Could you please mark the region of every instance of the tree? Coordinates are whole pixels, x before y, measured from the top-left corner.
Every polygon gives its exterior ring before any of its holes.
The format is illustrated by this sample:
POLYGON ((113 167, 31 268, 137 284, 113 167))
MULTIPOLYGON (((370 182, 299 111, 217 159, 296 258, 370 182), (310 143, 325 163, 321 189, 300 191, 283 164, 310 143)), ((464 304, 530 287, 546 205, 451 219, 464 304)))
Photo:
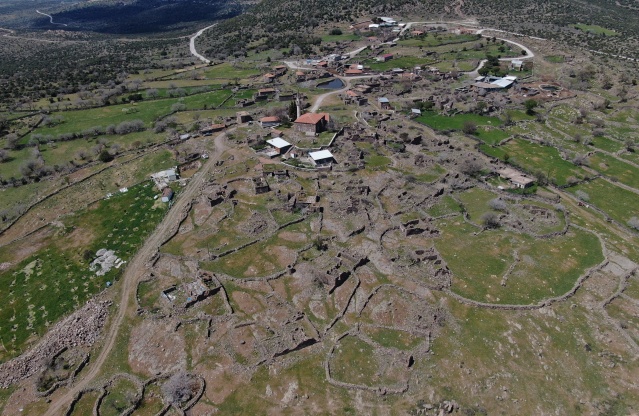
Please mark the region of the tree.
POLYGON ((538 102, 537 101, 532 99, 529 99, 524 102, 524 106, 526 110, 526 114, 530 115, 534 115, 535 113, 534 109, 538 106, 538 102))
POLYGON ((624 144, 626 148, 626 150, 630 152, 634 152, 636 143, 634 139, 630 138, 627 138, 624 142, 624 144))
POLYGON ((19 140, 19 136, 18 135, 14 133, 10 133, 5 137, 6 143, 6 147, 10 149, 15 149, 17 146, 19 140))
POLYGON ((480 173, 483 167, 481 163, 475 159, 467 159, 461 164, 460 168, 461 172, 470 176, 474 176, 480 173))
POLYGON ((574 194, 578 197, 577 198, 583 201, 589 201, 589 195, 585 192, 581 190, 577 190, 574 194))
POLYGON ((467 134, 475 134, 477 131, 477 124, 470 120, 468 120, 463 123, 462 131, 467 134))
POLYGON ((101 162, 107 163, 113 160, 114 158, 111 154, 107 149, 105 149, 101 151, 98 157, 101 162))
POLYGON ((174 103, 171 107, 171 111, 174 112, 182 111, 186 110, 186 105, 183 103, 174 103))
POLYGON ((483 226, 487 228, 497 228, 500 226, 499 219, 498 215, 493 212, 488 212, 484 214, 483 214, 481 218, 483 226))
POLYGON ((170 403, 182 403, 187 401, 193 396, 193 381, 191 376, 184 372, 178 372, 169 378, 163 385, 161 389, 166 400, 170 403))
POLYGON ((295 101, 291 101, 289 105, 288 112, 288 117, 290 121, 294 121, 296 119, 297 113, 297 105, 295 101))
POLYGON ((507 207, 507 203, 503 200, 499 198, 495 198, 491 200, 490 200, 488 204, 490 208, 491 208, 498 211, 506 211, 507 207))

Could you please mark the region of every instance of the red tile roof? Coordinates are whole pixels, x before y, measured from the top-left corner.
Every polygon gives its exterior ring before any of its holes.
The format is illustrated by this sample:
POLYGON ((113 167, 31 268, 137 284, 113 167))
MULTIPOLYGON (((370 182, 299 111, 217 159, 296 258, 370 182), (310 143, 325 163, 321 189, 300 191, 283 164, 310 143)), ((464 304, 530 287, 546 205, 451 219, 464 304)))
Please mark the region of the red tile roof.
POLYGON ((322 119, 326 119, 327 121, 331 118, 330 117, 328 113, 307 113, 300 116, 300 117, 295 120, 295 123, 307 124, 311 124, 315 125, 319 123, 322 119))
POLYGON ((268 116, 260 119, 260 122, 279 122, 280 120, 280 118, 276 116, 268 116))

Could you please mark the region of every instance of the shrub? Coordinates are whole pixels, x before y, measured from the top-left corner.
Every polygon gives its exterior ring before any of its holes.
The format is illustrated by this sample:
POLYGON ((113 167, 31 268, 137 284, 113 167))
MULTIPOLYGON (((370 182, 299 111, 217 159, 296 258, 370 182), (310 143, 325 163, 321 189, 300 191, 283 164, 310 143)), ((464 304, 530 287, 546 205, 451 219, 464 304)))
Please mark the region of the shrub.
POLYGON ((578 197, 577 198, 583 201, 589 201, 589 195, 585 192, 581 190, 577 190, 574 194, 578 197))
POLYGON ((166 400, 170 403, 182 403, 187 401, 193 396, 193 381, 191 376, 183 372, 178 372, 168 379, 161 388, 166 400))
POLYGON ((115 158, 110 153, 108 150, 105 149, 101 151, 98 157, 99 160, 105 163, 107 163, 113 160, 115 158))
POLYGON ((467 134, 475 134, 477 131, 477 124, 474 122, 469 120, 464 122, 462 129, 463 132, 467 134))
POLYGON ((507 203, 503 200, 499 198, 495 198, 495 199, 490 200, 488 204, 490 208, 491 208, 498 211, 505 211, 507 208, 507 203))
POLYGON ((498 215, 492 212, 488 212, 481 216, 482 224, 487 228, 497 228, 500 226, 499 219, 498 215))

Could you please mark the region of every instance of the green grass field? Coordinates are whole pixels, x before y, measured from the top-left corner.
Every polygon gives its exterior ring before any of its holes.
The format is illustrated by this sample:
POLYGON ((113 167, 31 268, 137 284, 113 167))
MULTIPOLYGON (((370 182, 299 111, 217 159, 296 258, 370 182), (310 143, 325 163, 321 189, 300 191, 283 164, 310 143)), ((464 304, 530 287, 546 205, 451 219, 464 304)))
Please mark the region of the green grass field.
POLYGON ((449 44, 463 43, 473 41, 477 41, 478 39, 477 35, 465 34, 466 35, 446 34, 439 34, 435 35, 430 34, 412 38, 398 41, 397 44, 401 46, 416 47, 432 47, 449 44))
POLYGON ((265 68, 263 72, 255 66, 247 63, 232 63, 226 62, 221 64, 207 67, 204 72, 205 76, 209 79, 225 79, 229 80, 238 79, 244 79, 260 75, 260 74, 269 72, 269 68, 265 68))
MULTIPOLYGON (((149 182, 129 189, 127 193, 114 195, 111 199, 101 201, 91 208, 61 219, 63 227, 50 226, 48 236, 38 243, 39 249, 18 264, 0 273, 0 285, 8 290, 0 292, 0 339, 7 350, 0 354, 2 360, 20 353, 34 335, 42 335, 48 327, 60 318, 76 309, 92 296, 105 287, 105 282, 116 280, 123 268, 113 269, 102 277, 89 270, 89 263, 95 256, 96 251, 102 248, 114 250, 116 255, 126 261, 130 259, 146 236, 153 230, 165 213, 166 205, 158 205, 152 197, 159 192, 149 182)), ((5 258, 13 252, 15 243, 0 248, 0 257, 5 258)))
POLYGON ((594 153, 589 159, 589 166, 599 172, 624 184, 639 190, 639 169, 627 163, 625 163, 613 157, 600 153, 594 153))
POLYGON ((597 179, 568 189, 573 194, 580 190, 586 193, 589 197, 589 202, 606 213, 607 215, 625 225, 628 220, 634 216, 639 216, 639 195, 621 188, 613 185, 602 179, 597 179))
MULTIPOLYGON (((287 240, 278 233, 262 241, 229 255, 210 262, 204 263, 203 267, 208 270, 215 270, 238 278, 256 275, 259 276, 274 273, 283 269, 288 264, 284 264, 276 258, 269 254, 281 247, 284 248, 294 250, 301 248, 310 242, 305 240, 297 242, 287 240)), ((308 234, 308 225, 305 221, 285 228, 282 231, 308 234)), ((250 241, 255 238, 252 237, 243 240, 250 241)), ((224 246, 224 250, 229 249, 224 246)))
POLYGON ((461 213, 461 208, 458 202, 453 199, 450 195, 445 195, 436 203, 432 207, 427 210, 427 213, 433 217, 437 217, 450 214, 457 213, 461 213))
POLYGON ((621 150, 625 147, 623 143, 604 137, 593 137, 592 142, 593 146, 603 150, 611 153, 615 153, 621 150))
POLYGON ((558 186, 565 185, 569 177, 582 178, 587 174, 583 169, 561 158, 560 154, 556 148, 535 143, 530 142, 522 139, 514 139, 497 149, 504 152, 499 157, 497 150, 491 155, 504 159, 506 154, 510 156, 509 163, 520 167, 529 172, 539 171, 545 174, 556 182, 558 186))
POLYGON ((617 36, 619 35, 616 31, 609 29, 603 27, 598 25, 591 25, 579 23, 572 25, 572 27, 587 32, 599 35, 610 36, 617 36))
POLYGON ((476 134, 473 134, 485 143, 491 145, 495 145, 499 143, 507 138, 511 136, 511 133, 497 128, 491 128, 483 127, 478 129, 476 134))
POLYGON ((399 380, 389 379, 379 372, 380 367, 374 354, 374 346, 352 336, 348 336, 340 341, 340 345, 336 350, 334 357, 330 362, 332 375, 335 379, 345 382, 370 386, 376 386, 388 383, 394 383, 399 380))
POLYGON ((599 241, 593 234, 574 229, 565 236, 555 238, 551 240, 537 240, 527 235, 498 230, 476 234, 477 228, 462 222, 449 220, 441 224, 442 236, 435 241, 435 246, 445 259, 454 275, 452 290, 462 296, 482 302, 514 304, 529 304, 565 293, 572 287, 577 279, 586 269, 599 263, 603 258, 599 241), (513 247, 518 249, 519 261, 508 278, 505 286, 501 285, 502 278, 514 260, 513 247))
POLYGON ((100 414, 106 416, 116 416, 121 414, 126 409, 132 406, 137 392, 137 388, 135 384, 129 380, 125 379, 119 379, 114 382, 110 388, 108 393, 101 403, 100 406, 100 414))
POLYGON ((37 128, 34 133, 56 136, 63 133, 78 133, 95 126, 117 125, 123 121, 142 120, 149 128, 151 123, 160 117, 171 113, 171 106, 179 102, 184 103, 188 109, 202 109, 206 106, 210 108, 218 106, 231 95, 231 90, 219 90, 178 98, 148 101, 138 105, 126 104, 81 110, 52 113, 52 115, 62 117, 63 122, 54 126, 37 128))
POLYGON ((434 112, 424 112, 421 116, 416 118, 415 120, 436 130, 461 130, 466 122, 472 122, 479 126, 489 125, 490 126, 499 126, 503 123, 499 118, 483 116, 475 114, 458 114, 450 117, 441 115, 434 112))
POLYGON ((394 348, 402 350, 410 350, 420 344, 423 340, 407 332, 388 328, 365 328, 366 331, 372 340, 386 348, 394 348))
POLYGON ((544 59, 547 61, 551 63, 561 63, 565 62, 565 57, 561 55, 547 55, 549 56, 544 56, 544 59))
POLYGON ((361 39, 361 36, 355 34, 351 34, 343 33, 345 34, 337 35, 332 35, 328 34, 321 37, 323 43, 336 42, 353 41, 357 41, 361 39))

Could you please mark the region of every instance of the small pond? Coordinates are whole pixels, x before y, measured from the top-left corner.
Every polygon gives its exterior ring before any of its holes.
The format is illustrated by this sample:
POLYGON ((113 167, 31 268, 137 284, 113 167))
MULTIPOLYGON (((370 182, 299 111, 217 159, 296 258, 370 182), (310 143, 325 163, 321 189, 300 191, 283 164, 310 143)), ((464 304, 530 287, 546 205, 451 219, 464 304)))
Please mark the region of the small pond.
POLYGON ((323 82, 317 85, 317 88, 324 89, 339 89, 344 87, 344 84, 340 79, 336 78, 329 81, 323 82))
POLYGON ((561 87, 553 85, 543 84, 544 85, 540 85, 540 87, 542 90, 554 92, 558 91, 562 88, 561 87))

